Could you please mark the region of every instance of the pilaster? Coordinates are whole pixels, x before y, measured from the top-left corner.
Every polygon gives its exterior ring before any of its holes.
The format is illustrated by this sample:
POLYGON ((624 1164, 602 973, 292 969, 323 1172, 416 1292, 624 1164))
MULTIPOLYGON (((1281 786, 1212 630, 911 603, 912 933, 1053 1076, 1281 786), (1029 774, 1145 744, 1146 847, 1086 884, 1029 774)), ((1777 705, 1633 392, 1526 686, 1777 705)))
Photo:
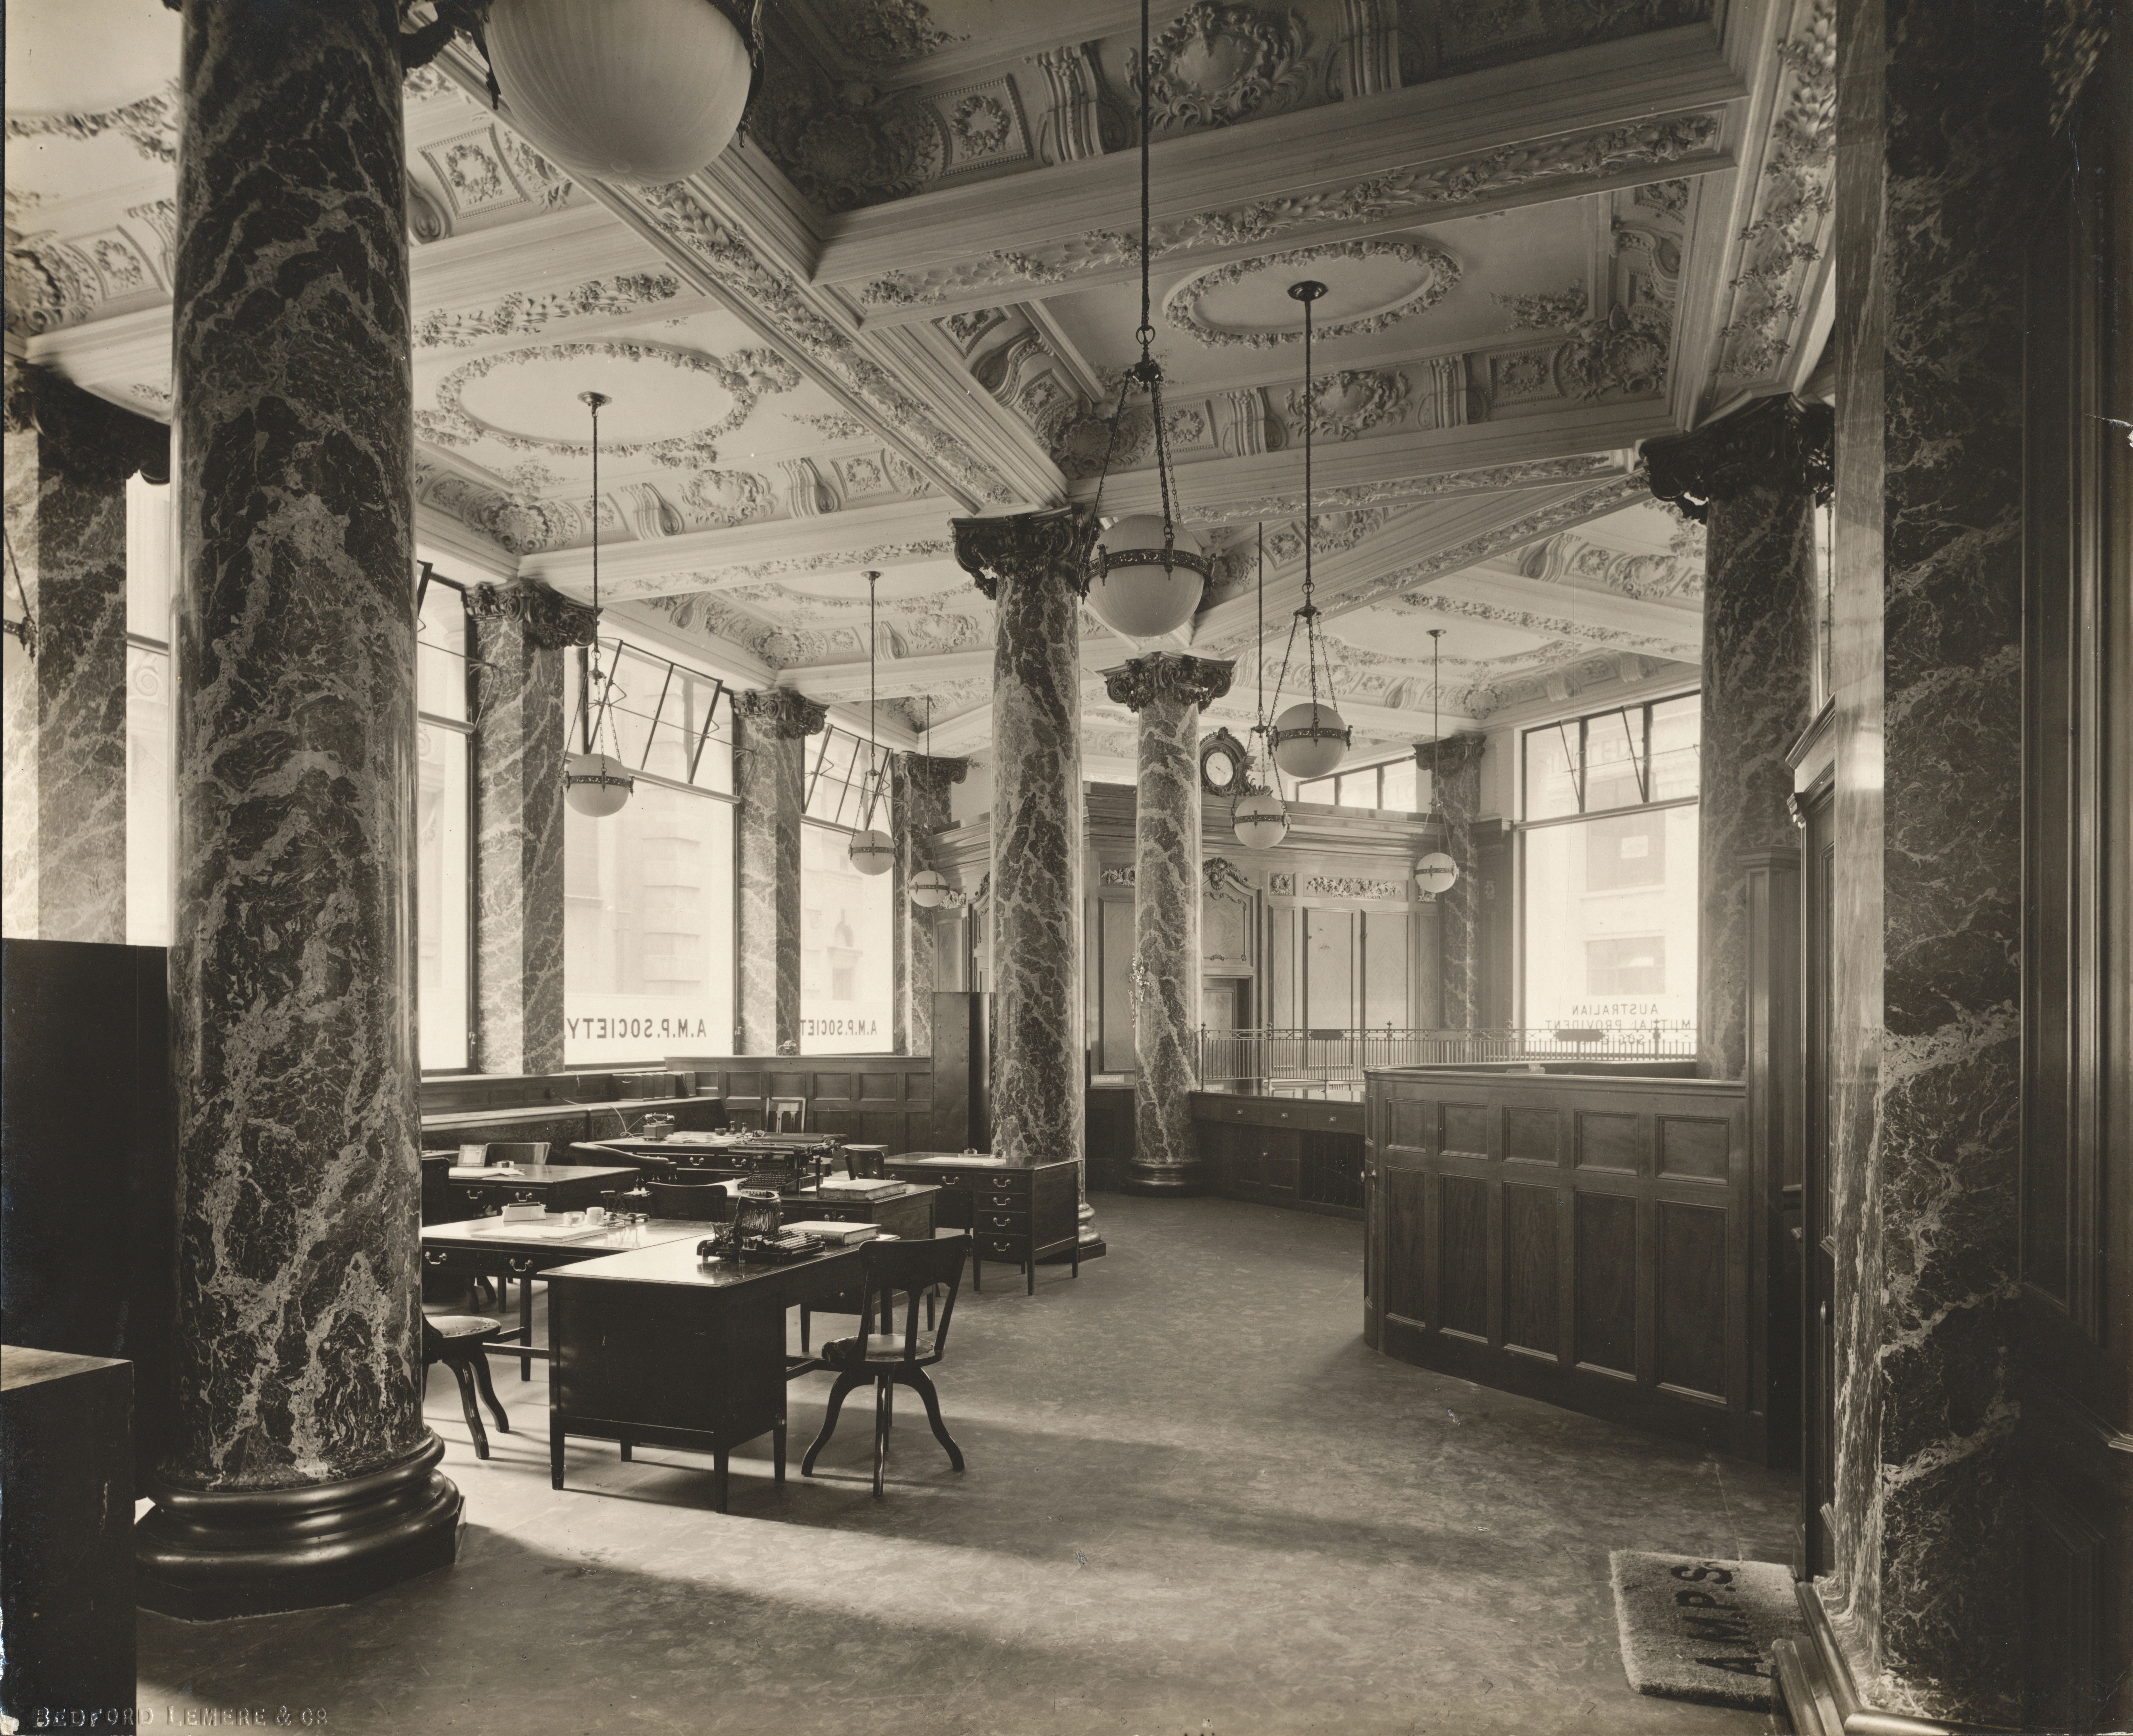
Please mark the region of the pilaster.
POLYGON ((934 911, 914 905, 911 897, 912 881, 928 865, 924 840, 952 823, 950 789, 966 777, 968 760, 902 753, 891 755, 889 767, 893 843, 893 1037, 896 1054, 925 1055, 932 1053, 932 999, 936 983, 934 911))
POLYGON ((781 688, 734 694, 735 726, 737 984, 735 1049, 739 1055, 797 1055, 801 1023, 801 829, 805 801, 805 738, 824 728, 827 708, 791 690, 781 688))
POLYGON ((564 1054, 565 807, 562 775, 567 747, 564 657, 570 647, 592 643, 598 618, 594 611, 542 586, 478 584, 468 594, 475 690, 475 1068, 493 1074, 533 1074, 561 1070, 564 1054))
POLYGON ((27 613, 28 632, 6 646, 5 931, 19 936, 123 944, 127 937, 126 481, 137 469, 160 481, 168 478, 169 429, 108 404, 40 368, 8 359, 6 380, 5 512, 12 566, 4 584, 27 613))
POLYGON ((1481 767, 1485 738, 1479 734, 1460 734, 1415 745, 1418 768, 1430 774, 1432 798, 1445 830, 1444 849, 1459 870, 1453 885, 1437 898, 1440 1002, 1437 1021, 1444 1029, 1472 1029, 1477 1027, 1481 1001, 1481 966, 1478 911, 1481 882, 1473 832, 1481 803, 1481 767))
POLYGON ((1702 653, 1697 1000, 1698 1074, 1707 1078, 1741 1079, 1745 1074, 1749 931, 1746 888, 1736 866, 1745 852, 1789 848, 1795 842, 1789 807, 1793 781, 1786 752, 1813 719, 1813 666, 1817 594, 1813 512, 1832 491, 1833 416, 1827 406, 1782 396, 1762 399, 1692 434, 1648 442, 1643 450, 1654 494, 1708 524, 1702 653))

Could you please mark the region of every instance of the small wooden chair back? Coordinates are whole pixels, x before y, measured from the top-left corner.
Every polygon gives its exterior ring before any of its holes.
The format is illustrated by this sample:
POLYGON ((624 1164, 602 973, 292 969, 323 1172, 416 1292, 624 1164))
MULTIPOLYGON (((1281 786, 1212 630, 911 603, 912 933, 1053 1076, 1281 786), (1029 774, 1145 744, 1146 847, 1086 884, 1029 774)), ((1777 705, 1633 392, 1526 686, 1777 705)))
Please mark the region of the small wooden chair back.
POLYGON ((895 1296, 899 1291, 908 1293, 902 1329, 904 1361, 916 1361, 920 1299, 937 1285, 946 1291, 933 1331, 933 1359, 943 1353, 969 1248, 969 1237, 961 1232, 927 1240, 870 1241, 863 1246, 861 1342, 879 1332, 895 1334, 895 1296))
POLYGON ((548 1142, 489 1142, 485 1148, 487 1162, 491 1166, 510 1161, 522 1166, 546 1166, 551 1146, 548 1142))

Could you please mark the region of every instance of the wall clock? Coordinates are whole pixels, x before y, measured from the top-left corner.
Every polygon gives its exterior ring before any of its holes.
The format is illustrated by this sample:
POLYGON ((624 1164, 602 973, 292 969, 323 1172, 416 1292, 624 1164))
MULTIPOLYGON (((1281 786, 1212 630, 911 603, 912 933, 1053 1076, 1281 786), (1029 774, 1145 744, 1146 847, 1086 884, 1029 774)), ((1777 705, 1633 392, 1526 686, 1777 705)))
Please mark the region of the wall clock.
POLYGON ((1202 790, 1206 794, 1235 796, 1243 789, 1249 757, 1245 746, 1225 729, 1219 729, 1201 743, 1199 760, 1202 790))

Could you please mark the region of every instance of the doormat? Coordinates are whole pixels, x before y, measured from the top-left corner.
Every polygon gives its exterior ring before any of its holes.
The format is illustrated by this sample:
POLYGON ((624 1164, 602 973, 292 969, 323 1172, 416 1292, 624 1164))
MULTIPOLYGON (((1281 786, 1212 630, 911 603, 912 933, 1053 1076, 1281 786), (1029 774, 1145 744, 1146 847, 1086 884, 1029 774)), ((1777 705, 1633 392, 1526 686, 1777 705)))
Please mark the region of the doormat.
POLYGON ((1640 1693, 1760 1711, 1773 1707, 1772 1642, 1804 1633, 1789 1568, 1770 1563, 1617 1551, 1610 1555, 1624 1668, 1631 1685, 1640 1693))

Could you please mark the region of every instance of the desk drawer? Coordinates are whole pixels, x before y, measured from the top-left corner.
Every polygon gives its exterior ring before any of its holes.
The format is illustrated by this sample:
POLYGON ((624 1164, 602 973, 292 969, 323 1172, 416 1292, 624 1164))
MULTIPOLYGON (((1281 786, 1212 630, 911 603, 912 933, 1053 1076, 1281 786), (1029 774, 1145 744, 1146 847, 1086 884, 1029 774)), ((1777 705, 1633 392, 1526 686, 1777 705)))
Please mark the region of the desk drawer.
POLYGON ((981 1210, 975 1214, 972 1227, 981 1238, 988 1233, 1027 1236, 1029 1226, 1028 1213, 1004 1213, 981 1210))
POLYGON ((1028 1195, 1023 1191, 988 1191, 977 1195, 976 1204, 980 1210, 1011 1210, 1026 1212, 1028 1207, 1028 1195))
POLYGON ((1009 1261, 1018 1264, 1026 1262, 1029 1257, 1029 1241, 1026 1235, 1007 1236, 980 1233, 974 1237, 974 1253, 980 1258, 1009 1261))
POLYGON ((872 1208, 860 1205, 836 1204, 801 1200, 790 1205, 791 1215, 804 1219, 851 1223, 865 1223, 872 1220, 872 1208))

